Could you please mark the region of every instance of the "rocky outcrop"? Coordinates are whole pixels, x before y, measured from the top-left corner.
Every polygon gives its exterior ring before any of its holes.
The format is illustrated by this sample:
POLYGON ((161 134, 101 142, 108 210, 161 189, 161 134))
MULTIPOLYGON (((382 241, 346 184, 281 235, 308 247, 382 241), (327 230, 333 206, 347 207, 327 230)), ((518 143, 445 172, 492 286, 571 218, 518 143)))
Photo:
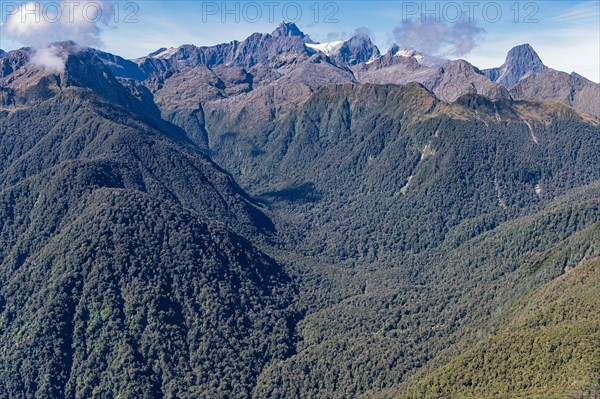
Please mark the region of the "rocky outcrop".
POLYGON ((483 72, 489 79, 502 85, 509 89, 516 85, 521 80, 537 73, 549 69, 543 63, 533 48, 528 44, 523 44, 513 48, 508 52, 505 63, 501 67, 484 70, 483 72))
POLYGON ((589 80, 575 73, 568 74, 564 72, 549 69, 523 79, 510 90, 512 97, 517 100, 556 100, 561 101, 577 109, 600 117, 600 85, 589 80))

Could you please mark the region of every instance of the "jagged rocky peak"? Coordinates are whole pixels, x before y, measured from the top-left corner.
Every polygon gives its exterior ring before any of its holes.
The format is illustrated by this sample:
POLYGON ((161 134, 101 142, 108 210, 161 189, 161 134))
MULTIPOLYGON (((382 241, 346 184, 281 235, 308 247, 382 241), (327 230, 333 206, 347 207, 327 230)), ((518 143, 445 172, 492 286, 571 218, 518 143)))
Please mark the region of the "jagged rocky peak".
POLYGON ((526 43, 526 44, 519 45, 514 47, 508 52, 505 64, 513 63, 521 63, 525 62, 532 66, 544 66, 543 62, 535 51, 530 44, 526 43))
POLYGON ((304 37, 306 36, 294 23, 282 21, 278 27, 273 31, 272 36, 276 37, 283 36, 287 37, 291 36, 295 36, 304 37))
POLYGON ((394 43, 390 48, 386 54, 388 56, 392 56, 396 55, 401 48, 396 44, 394 43))
POLYGON ((368 35, 364 34, 357 34, 345 42, 340 49, 338 59, 345 65, 355 65, 361 63, 370 61, 380 56, 380 52, 376 45, 372 43, 372 42, 368 35))
POLYGON ((522 44, 511 49, 508 53, 505 61, 502 67, 485 70, 484 73, 493 81, 501 84, 510 89, 521 80, 531 75, 548 69, 530 44, 522 44))
POLYGON ((272 32, 271 36, 276 38, 287 37, 296 37, 301 38, 303 42, 308 44, 315 43, 310 37, 310 36, 306 34, 299 29, 296 24, 289 22, 282 21, 278 27, 272 32))

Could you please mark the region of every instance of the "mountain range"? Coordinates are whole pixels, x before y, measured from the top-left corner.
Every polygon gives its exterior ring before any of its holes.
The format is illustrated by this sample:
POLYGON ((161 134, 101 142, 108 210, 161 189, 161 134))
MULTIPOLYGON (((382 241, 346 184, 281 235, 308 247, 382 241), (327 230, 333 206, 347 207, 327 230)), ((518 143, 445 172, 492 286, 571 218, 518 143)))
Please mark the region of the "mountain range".
MULTIPOLYGON (((252 91, 285 79, 279 83, 298 84, 302 75, 312 73, 315 82, 302 82, 308 93, 330 83, 349 83, 404 84, 417 81, 444 101, 453 101, 462 95, 472 93, 481 94, 493 99, 534 100, 559 100, 579 109, 599 116, 600 110, 597 106, 599 91, 598 85, 574 73, 570 75, 553 70, 544 65, 532 47, 528 44, 517 46, 509 51, 505 63, 497 68, 481 70, 463 60, 451 61, 420 53, 414 50, 401 48, 395 45, 383 56, 366 34, 358 34, 349 39, 328 43, 316 43, 293 24, 283 22, 272 34, 254 34, 244 40, 207 47, 187 45, 178 48, 160 49, 150 55, 129 62, 109 55, 98 55, 102 58, 114 58, 107 63, 116 75, 139 80, 157 80, 161 82, 161 89, 167 90, 176 82, 171 82, 172 77, 179 79, 199 78, 213 88, 207 95, 213 94, 218 98, 230 97, 239 93, 235 90, 231 94, 225 89, 243 82, 249 84, 245 91, 252 91), (214 82, 207 76, 203 78, 198 76, 200 65, 210 70, 214 82), (250 81, 246 82, 236 73, 245 74, 250 81), (548 74, 554 74, 553 79, 547 79, 548 74), (229 83, 227 77, 235 80, 229 83), (544 81, 551 82, 543 86, 544 81)), ((297 101, 306 99, 300 96, 297 101)))
POLYGON ((394 46, 383 55, 365 34, 330 43, 317 43, 292 23, 282 23, 274 32, 214 46, 163 48, 134 61, 68 41, 54 44, 65 65, 60 74, 31 63, 34 47, 0 53, 0 398, 532 398, 599 397, 598 368, 600 322, 597 291, 600 244, 600 84, 546 67, 529 44, 512 48, 502 66, 483 71, 463 60, 449 60, 394 46))

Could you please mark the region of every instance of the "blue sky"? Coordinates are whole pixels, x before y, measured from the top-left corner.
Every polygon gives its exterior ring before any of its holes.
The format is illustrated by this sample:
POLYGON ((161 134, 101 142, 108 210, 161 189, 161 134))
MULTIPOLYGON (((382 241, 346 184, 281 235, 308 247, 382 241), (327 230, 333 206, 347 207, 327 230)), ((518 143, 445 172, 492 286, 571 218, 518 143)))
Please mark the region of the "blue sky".
MULTIPOLYGON (((178 46, 182 44, 209 45, 244 38, 254 32, 271 32, 282 19, 294 22, 315 40, 322 42, 350 37, 358 29, 366 30, 383 53, 399 38, 393 33, 408 20, 418 20, 424 12, 429 19, 452 27, 458 19, 458 12, 473 25, 482 30, 475 39, 475 47, 469 52, 460 56, 482 69, 502 64, 508 50, 516 44, 530 43, 547 66, 568 72, 575 71, 592 80, 600 83, 600 2, 594 1, 406 1, 244 1, 237 2, 207 1, 160 1, 144 0, 135 2, 114 2, 113 7, 119 10, 102 29, 100 34, 101 48, 128 58, 140 57, 161 47, 178 46)), ((6 50, 28 45, 3 34, 0 38, 0 47, 6 50)), ((4 23, 10 2, 2 0, 2 20, 4 23)), ((402 46, 415 47, 413 43, 397 43, 402 46)), ((53 2, 41 1, 46 5, 53 2)))

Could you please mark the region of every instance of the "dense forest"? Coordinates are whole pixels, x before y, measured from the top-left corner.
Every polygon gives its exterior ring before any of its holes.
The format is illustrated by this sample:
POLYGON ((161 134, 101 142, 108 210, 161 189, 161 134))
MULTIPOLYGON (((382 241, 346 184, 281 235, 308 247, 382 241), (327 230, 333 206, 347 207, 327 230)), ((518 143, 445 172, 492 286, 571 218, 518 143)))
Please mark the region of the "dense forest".
POLYGON ((157 101, 158 77, 148 83, 114 74, 92 49, 69 55, 63 75, 48 75, 27 66, 22 52, 0 57, 0 399, 82 398, 400 398, 599 398, 600 390, 598 288, 600 244, 600 119, 555 101, 529 102, 467 94, 452 103, 441 101, 420 84, 335 84, 316 89, 303 102, 259 122, 252 112, 233 113, 211 104, 194 109, 169 109, 164 97, 157 101))

